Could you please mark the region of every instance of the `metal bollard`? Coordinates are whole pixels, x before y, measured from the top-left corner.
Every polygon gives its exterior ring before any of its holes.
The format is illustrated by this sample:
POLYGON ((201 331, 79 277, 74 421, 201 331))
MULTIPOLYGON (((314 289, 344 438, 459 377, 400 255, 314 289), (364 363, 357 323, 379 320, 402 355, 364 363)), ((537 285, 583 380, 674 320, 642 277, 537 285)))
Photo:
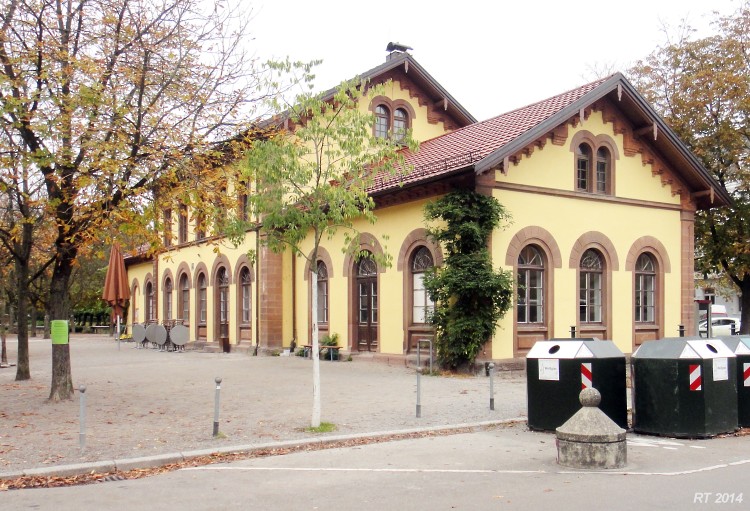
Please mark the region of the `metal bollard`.
POLYGON ((420 382, 422 371, 422 367, 417 367, 416 371, 417 383, 416 414, 416 418, 421 418, 421 382, 420 382))
POLYGON ((86 432, 85 434, 86 426, 86 398, 85 394, 86 390, 86 386, 82 384, 79 388, 80 396, 80 405, 79 422, 80 426, 79 437, 79 443, 82 453, 85 448, 86 440, 86 432))
POLYGON ((735 335, 737 334, 736 329, 736 325, 735 323, 731 323, 730 326, 730 335, 734 336, 735 335))
POLYGON ((219 416, 220 394, 222 378, 216 376, 215 381, 216 382, 215 395, 214 420, 213 425, 213 435, 214 437, 218 436, 219 432, 219 416))
POLYGON ((684 337, 685 335, 685 326, 681 324, 678 326, 679 337, 684 337))
POLYGON ((571 338, 575 338, 576 336, 576 326, 571 326, 570 328, 571 338))
POLYGON ((490 410, 494 410, 494 391, 493 376, 495 365, 495 364, 491 362, 488 364, 490 383, 490 410))

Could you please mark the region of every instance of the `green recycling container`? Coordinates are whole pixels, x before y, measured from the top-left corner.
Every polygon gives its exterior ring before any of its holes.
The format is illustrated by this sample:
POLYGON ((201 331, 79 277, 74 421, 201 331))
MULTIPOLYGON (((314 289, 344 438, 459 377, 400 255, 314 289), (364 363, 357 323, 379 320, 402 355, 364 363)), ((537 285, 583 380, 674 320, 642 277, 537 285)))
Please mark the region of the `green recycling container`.
POLYGON ((527 355, 527 407, 529 428, 537 430, 554 430, 563 424, 581 408, 579 394, 583 388, 593 387, 599 391, 602 398, 599 408, 622 428, 627 429, 626 359, 624 355, 612 341, 605 340, 575 339, 556 339, 537 341, 527 355))
POLYGON ((738 404, 738 423, 739 427, 750 427, 750 336, 746 335, 737 335, 733 336, 723 336, 719 337, 735 355, 736 359, 736 365, 738 404))
POLYGON ((738 426, 737 389, 735 376, 736 360, 734 353, 719 339, 686 338, 668 338, 645 342, 632 354, 633 429, 637 432, 674 437, 696 438, 713 436, 734 431, 738 426))

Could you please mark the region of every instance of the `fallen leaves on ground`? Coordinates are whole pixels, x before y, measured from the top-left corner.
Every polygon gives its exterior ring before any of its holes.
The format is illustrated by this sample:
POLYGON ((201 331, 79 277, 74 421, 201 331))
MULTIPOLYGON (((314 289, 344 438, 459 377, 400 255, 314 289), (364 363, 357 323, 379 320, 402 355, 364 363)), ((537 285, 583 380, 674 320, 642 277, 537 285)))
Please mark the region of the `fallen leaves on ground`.
POLYGON ((297 452, 307 452, 338 448, 343 448, 417 438, 446 436, 496 428, 501 426, 484 426, 482 427, 469 427, 432 431, 388 435, 375 437, 365 437, 348 440, 317 443, 284 448, 278 448, 258 449, 250 451, 227 453, 216 453, 206 456, 191 458, 184 461, 151 468, 137 469, 126 471, 96 472, 71 476, 25 476, 13 479, 0 480, 0 491, 35 488, 49 488, 136 479, 167 473, 185 468, 257 458, 284 455, 297 452))

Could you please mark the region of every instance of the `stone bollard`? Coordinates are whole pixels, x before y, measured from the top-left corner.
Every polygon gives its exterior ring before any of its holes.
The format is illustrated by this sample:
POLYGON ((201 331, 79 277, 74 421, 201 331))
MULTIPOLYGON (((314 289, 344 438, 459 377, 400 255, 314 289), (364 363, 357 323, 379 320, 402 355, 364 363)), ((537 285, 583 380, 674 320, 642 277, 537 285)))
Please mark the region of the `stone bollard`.
POLYGON ((582 405, 581 409, 566 422, 556 430, 558 463, 567 467, 586 469, 612 469, 624 467, 627 463, 626 431, 620 427, 598 408, 601 398, 599 391, 593 388, 589 388, 582 391, 579 398, 582 405))

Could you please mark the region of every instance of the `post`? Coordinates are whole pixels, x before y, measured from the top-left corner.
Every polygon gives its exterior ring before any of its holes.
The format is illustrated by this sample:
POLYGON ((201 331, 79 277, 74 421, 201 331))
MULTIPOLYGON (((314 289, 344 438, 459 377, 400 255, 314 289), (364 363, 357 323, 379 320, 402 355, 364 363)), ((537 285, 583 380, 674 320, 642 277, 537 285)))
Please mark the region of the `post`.
POLYGON ((576 336, 576 326, 571 326, 570 328, 571 338, 575 338, 576 336))
POLYGON ((681 325, 678 325, 679 337, 684 337, 685 335, 685 327, 683 324, 679 324, 681 325))
POLYGON ((494 363, 490 362, 488 365, 489 370, 490 388, 490 410, 494 410, 494 391, 493 376, 495 365, 494 363))
POLYGON ((221 384, 222 378, 216 376, 215 381, 216 384, 215 393, 214 420, 213 425, 213 435, 214 437, 218 436, 219 432, 219 412, 220 396, 221 384))
POLYGON ((86 426, 86 398, 85 394, 86 390, 86 386, 82 384, 79 388, 80 396, 80 405, 79 422, 80 426, 79 437, 80 451, 83 452, 85 448, 86 438, 86 432, 85 434, 86 426))
POLYGON ((120 349, 120 316, 121 315, 117 314, 116 319, 116 334, 118 346, 118 352, 120 349))
POLYGON ((735 323, 731 323, 730 326, 730 335, 734 336, 735 335, 737 334, 736 329, 736 325, 735 323))
POLYGON ((422 367, 417 367, 416 371, 417 383, 416 411, 416 418, 421 418, 421 384, 420 380, 422 371, 422 367))

